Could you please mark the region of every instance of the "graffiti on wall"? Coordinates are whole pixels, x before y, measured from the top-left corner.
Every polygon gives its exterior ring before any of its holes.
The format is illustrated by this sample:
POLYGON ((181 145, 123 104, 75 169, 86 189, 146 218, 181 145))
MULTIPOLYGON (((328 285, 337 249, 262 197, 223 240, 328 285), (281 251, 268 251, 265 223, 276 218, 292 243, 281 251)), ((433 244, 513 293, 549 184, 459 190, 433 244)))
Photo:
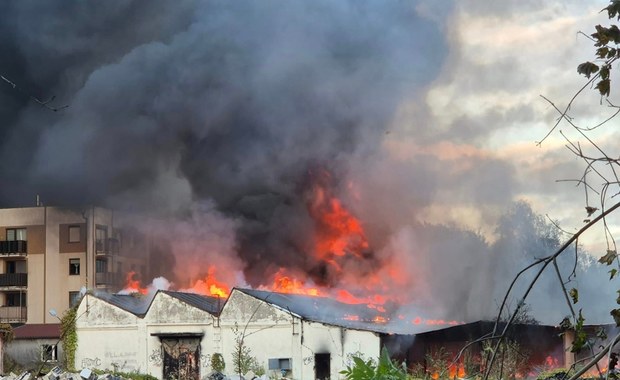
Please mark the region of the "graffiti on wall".
POLYGON ((83 368, 90 367, 99 367, 101 364, 102 363, 100 358, 96 357, 94 358, 83 358, 81 364, 81 365, 83 368))
POLYGON ((345 366, 352 366, 354 365, 354 361, 353 358, 356 357, 361 358, 359 359, 366 360, 364 359, 364 355, 362 352, 358 351, 356 352, 349 353, 346 355, 345 362, 345 366))
POLYGON ((162 366, 163 362, 163 356, 164 356, 162 347, 158 349, 154 349, 151 353, 148 359, 149 363, 150 363, 155 366, 158 367, 162 366))
POLYGON ((111 363, 112 366, 118 371, 133 371, 138 369, 139 365, 137 359, 137 352, 110 351, 112 352, 106 352, 105 355, 106 361, 111 363))

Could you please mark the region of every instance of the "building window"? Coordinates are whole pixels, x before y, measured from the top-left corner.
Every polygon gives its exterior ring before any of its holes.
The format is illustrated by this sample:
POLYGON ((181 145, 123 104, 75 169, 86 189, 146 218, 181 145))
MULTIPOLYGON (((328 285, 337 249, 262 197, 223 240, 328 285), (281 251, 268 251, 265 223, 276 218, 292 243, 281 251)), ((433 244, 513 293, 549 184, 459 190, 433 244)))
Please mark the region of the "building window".
POLYGON ((107 249, 106 245, 107 241, 107 226, 97 225, 96 228, 95 236, 96 242, 96 251, 99 252, 105 252, 107 249))
POLYGON ((80 259, 78 258, 74 258, 76 259, 70 259, 69 262, 69 275, 79 275, 80 273, 80 259))
POLYGON ((69 304, 70 308, 72 308, 78 304, 80 302, 81 298, 81 292, 77 291, 70 291, 69 294, 69 304))
POLYGON ((97 259, 96 262, 96 273, 106 273, 107 271, 107 261, 103 259, 97 259))
POLYGON ((289 358, 271 358, 273 359, 268 359, 268 366, 269 370, 291 370, 291 359, 289 358))
POLYGON ((9 241, 26 241, 27 239, 27 229, 25 228, 8 228, 10 229, 6 229, 6 240, 9 241))
POLYGON ((22 292, 7 292, 5 298, 6 305, 4 306, 21 307, 26 307, 26 293, 22 292))
POLYGON ((53 362, 57 361, 57 348, 56 344, 43 344, 41 347, 41 360, 44 362, 53 362))
POLYGON ((71 243, 79 243, 81 240, 81 227, 79 226, 70 226, 68 227, 69 231, 69 238, 68 242, 71 243))
POLYGON ((22 261, 8 261, 7 259, 5 267, 5 274, 22 273, 27 273, 27 270, 26 261, 20 260, 22 261))

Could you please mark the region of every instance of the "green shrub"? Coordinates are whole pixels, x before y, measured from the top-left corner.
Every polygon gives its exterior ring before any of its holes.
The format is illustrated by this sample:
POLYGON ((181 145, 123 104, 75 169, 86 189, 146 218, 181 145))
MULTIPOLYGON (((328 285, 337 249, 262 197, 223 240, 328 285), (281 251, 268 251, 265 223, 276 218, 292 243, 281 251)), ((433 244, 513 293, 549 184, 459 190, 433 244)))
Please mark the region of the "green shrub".
POLYGON ((387 349, 384 347, 377 363, 371 359, 366 361, 357 356, 353 357, 354 366, 349 366, 344 370, 340 372, 348 380, 374 380, 379 379, 384 380, 406 380, 409 378, 407 374, 406 366, 400 365, 392 360, 389 356, 387 349))
POLYGON ((567 369, 565 368, 555 368, 557 369, 546 370, 548 371, 543 371, 537 376, 537 380, 558 380, 567 379, 570 377, 567 369))
POLYGON ((211 358, 211 366, 212 370, 216 372, 223 373, 225 369, 225 362, 223 357, 222 354, 218 353, 214 353, 211 358))
MULTIPOLYGON (((118 376, 124 379, 137 380, 158 380, 158 378, 147 374, 144 374, 136 372, 121 372, 113 371, 114 375, 118 376)), ((93 369, 93 372, 98 375, 102 375, 108 373, 110 373, 110 371, 103 370, 97 369, 93 369)))

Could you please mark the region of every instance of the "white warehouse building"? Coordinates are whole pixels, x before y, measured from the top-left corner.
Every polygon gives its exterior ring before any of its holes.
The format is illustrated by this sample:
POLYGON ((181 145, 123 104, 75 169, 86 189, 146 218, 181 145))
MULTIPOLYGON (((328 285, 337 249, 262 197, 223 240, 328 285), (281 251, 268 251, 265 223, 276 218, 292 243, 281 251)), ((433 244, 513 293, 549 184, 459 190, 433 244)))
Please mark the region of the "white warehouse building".
POLYGON ((75 363, 76 368, 84 367, 118 371, 146 373, 161 379, 204 379, 212 372, 211 359, 214 354, 221 354, 226 366, 224 373, 234 375, 233 355, 239 346, 239 339, 243 339, 243 344, 270 378, 314 379, 341 378, 340 371, 350 364, 353 355, 376 359, 380 353, 382 336, 387 333, 385 325, 372 322, 367 306, 343 304, 331 299, 234 288, 227 300, 188 293, 160 291, 148 296, 132 295, 86 294, 78 306, 75 323, 78 339, 75 363))

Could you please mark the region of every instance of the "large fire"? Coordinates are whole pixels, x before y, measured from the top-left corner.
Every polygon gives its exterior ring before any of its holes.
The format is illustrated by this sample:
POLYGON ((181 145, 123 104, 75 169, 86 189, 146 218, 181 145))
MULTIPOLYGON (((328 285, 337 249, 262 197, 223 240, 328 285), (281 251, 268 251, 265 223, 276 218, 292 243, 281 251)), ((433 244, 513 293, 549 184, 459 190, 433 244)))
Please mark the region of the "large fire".
POLYGON ((342 269, 336 259, 338 257, 353 256, 359 259, 363 259, 363 253, 370 248, 362 223, 356 218, 352 214, 332 192, 326 183, 332 178, 328 172, 321 172, 323 180, 317 181, 313 187, 308 203, 309 214, 314 219, 316 226, 316 244, 315 253, 318 259, 330 264, 338 271, 342 269))
MULTIPOLYGON (((256 287, 259 289, 283 293, 322 297, 329 297, 343 303, 352 304, 365 304, 377 314, 373 322, 381 324, 388 323, 392 317, 387 313, 389 308, 403 302, 396 295, 385 292, 389 287, 386 283, 386 278, 391 279, 406 277, 399 266, 377 260, 374 256, 362 221, 355 217, 342 200, 337 197, 333 189, 333 179, 330 173, 323 170, 316 173, 306 192, 306 203, 308 214, 314 222, 313 240, 315 245, 308 254, 311 261, 324 268, 323 274, 332 279, 316 278, 311 274, 294 272, 289 268, 279 266, 274 273, 264 273, 270 282, 256 287), (344 288, 332 278, 338 279, 346 274, 352 279, 344 288), (383 269, 383 278, 378 272, 383 269)), ((196 280, 189 287, 180 290, 210 296, 228 298, 232 287, 240 284, 223 280, 228 273, 214 263, 207 265, 206 275, 196 280)), ((138 292, 144 295, 149 290, 142 285, 134 271, 127 273, 124 293, 138 292)), ((429 319, 425 319, 418 317, 411 319, 401 315, 394 319, 408 322, 413 325, 452 325, 460 322, 429 319)), ((359 315, 344 315, 342 319, 359 320, 359 315)))

